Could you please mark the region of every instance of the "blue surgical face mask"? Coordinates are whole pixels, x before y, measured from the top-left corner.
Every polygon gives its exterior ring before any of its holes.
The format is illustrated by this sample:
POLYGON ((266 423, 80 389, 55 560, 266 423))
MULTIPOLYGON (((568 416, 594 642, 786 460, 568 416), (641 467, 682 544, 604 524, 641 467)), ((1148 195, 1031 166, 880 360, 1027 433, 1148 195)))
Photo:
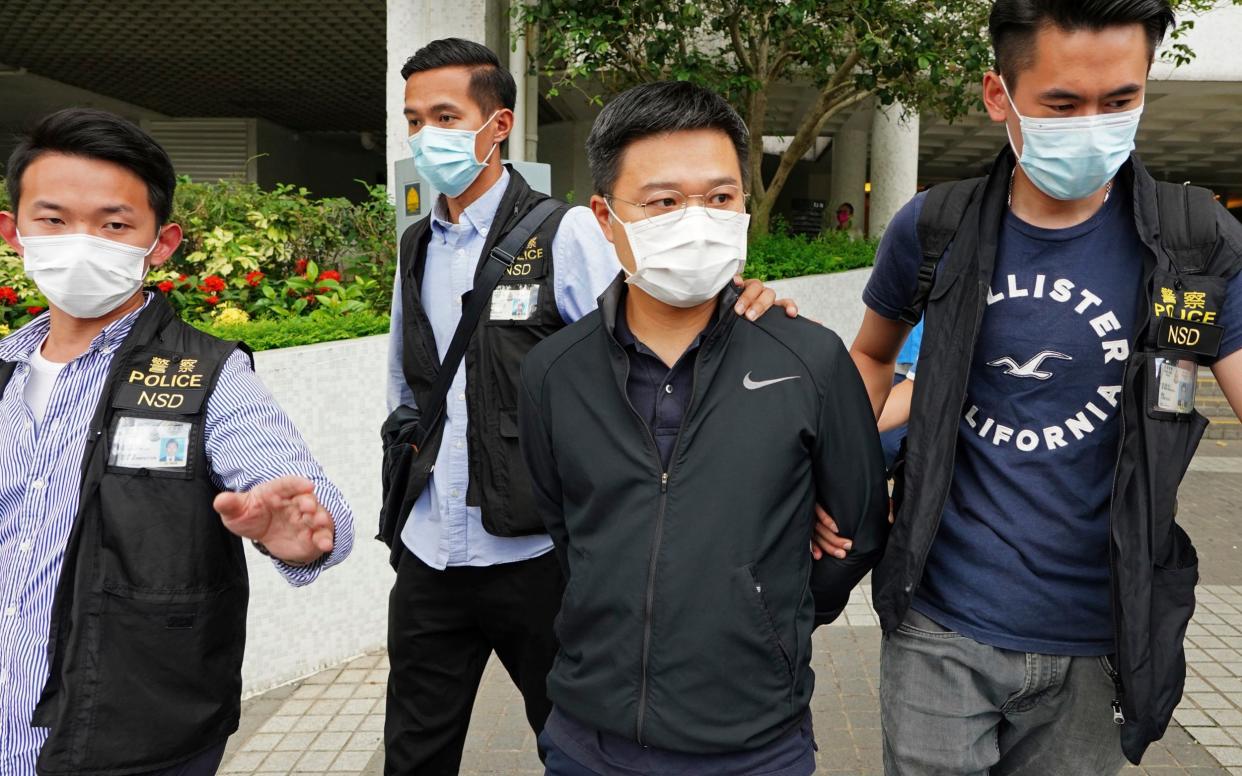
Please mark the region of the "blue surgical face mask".
MULTIPOLYGON (((1052 118, 1028 118, 1019 113, 1002 78, 1001 82, 1012 108, 1020 120, 1023 148, 1019 161, 1025 173, 1035 186, 1052 198, 1067 201, 1083 199, 1098 191, 1117 175, 1135 147, 1135 137, 1144 106, 1126 112, 1076 117, 1052 118)), ((1010 132, 1010 144, 1017 150, 1010 132)))
POLYGON ((499 114, 497 110, 479 129, 472 131, 426 126, 408 139, 416 167, 420 175, 439 192, 449 197, 457 197, 471 185, 485 167, 496 146, 492 147, 483 161, 477 161, 475 153, 475 137, 499 114))

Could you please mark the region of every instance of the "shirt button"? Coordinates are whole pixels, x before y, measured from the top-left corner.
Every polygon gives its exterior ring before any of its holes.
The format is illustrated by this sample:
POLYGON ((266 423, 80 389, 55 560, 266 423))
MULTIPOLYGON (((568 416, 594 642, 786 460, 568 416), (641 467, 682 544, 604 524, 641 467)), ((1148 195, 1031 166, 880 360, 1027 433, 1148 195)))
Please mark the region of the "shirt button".
POLYGON ((44 486, 44 480, 41 478, 37 478, 31 482, 31 487, 35 489, 42 489, 44 486))
POLYGON ((488 234, 488 227, 480 227, 479 230, 480 234, 484 236, 488 234))
POLYGON ((8 681, 9 673, 7 668, 0 671, 0 684, 6 684, 8 681))
POLYGON ((666 384, 665 386, 665 390, 666 394, 670 394, 670 396, 673 392, 673 388, 671 384, 666 384))
POLYGON ((463 444, 460 440, 455 443, 455 448, 458 449, 462 449, 463 445, 463 444))
POLYGON ((460 497, 459 496, 459 491, 458 489, 455 489, 451 490, 450 495, 454 498, 460 497))
POLYGON ((465 253, 464 249, 457 249, 455 254, 459 257, 464 257, 465 253))
POLYGON ((17 612, 17 607, 11 603, 5 610, 5 616, 14 616, 17 612))
POLYGON ((461 392, 458 396, 458 400, 460 401, 464 401, 465 399, 465 394, 461 392))
POLYGON ((19 547, 20 552, 25 553, 29 552, 32 544, 28 541, 24 541, 19 547))

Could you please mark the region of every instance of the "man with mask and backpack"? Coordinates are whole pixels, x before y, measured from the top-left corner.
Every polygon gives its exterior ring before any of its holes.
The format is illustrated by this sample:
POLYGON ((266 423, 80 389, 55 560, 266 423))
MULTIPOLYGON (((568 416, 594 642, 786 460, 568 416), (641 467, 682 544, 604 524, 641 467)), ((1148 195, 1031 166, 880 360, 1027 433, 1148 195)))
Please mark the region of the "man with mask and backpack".
POLYGON ((885 634, 880 683, 888 774, 1108 774, 1140 759, 1149 744, 1163 735, 1184 686, 1184 634, 1193 609, 1198 560, 1189 538, 1175 522, 1177 488, 1208 422, 1192 406, 1197 375, 1210 367, 1236 412, 1242 407, 1242 226, 1204 189, 1155 181, 1133 151, 1153 55, 1175 18, 1165 0, 997 0, 990 17, 997 67, 984 78, 983 97, 992 120, 1005 124, 1010 141, 986 177, 937 186, 909 203, 886 232, 865 297, 869 310, 852 350, 878 414, 891 387, 894 358, 911 326, 927 315, 904 464, 899 464, 896 522, 884 559, 874 574, 874 600, 885 634))

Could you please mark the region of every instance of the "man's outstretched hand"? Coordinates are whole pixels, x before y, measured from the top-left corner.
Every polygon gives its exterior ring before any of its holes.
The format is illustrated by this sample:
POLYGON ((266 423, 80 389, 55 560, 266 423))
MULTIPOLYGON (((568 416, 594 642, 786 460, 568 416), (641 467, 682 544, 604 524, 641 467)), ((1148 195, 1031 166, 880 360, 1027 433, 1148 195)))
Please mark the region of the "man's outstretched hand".
POLYGON ((214 506, 228 530, 238 536, 258 542, 274 557, 294 566, 308 565, 333 550, 334 520, 317 500, 310 480, 301 477, 287 476, 259 484, 245 493, 224 492, 215 497, 214 506))

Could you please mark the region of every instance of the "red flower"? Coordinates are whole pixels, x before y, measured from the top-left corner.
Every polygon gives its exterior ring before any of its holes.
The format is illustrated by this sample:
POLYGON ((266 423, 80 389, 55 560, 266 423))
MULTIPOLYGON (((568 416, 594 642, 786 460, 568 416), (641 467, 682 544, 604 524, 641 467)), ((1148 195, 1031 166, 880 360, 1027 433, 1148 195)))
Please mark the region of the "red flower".
POLYGON ((246 275, 246 281, 249 286, 254 287, 258 287, 265 276, 263 272, 255 270, 246 275))
POLYGON ((175 286, 174 282, 170 280, 166 280, 160 283, 156 286, 162 293, 167 294, 173 290, 175 286))
POLYGON ((220 300, 218 296, 213 294, 206 297, 205 300, 208 304, 213 305, 218 304, 220 300))
POLYGON ((43 312, 45 309, 44 307, 35 305, 27 307, 27 313, 31 315, 37 315, 43 312))
POLYGON ((225 290, 226 284, 224 280, 218 276, 214 275, 209 275, 203 278, 202 290, 206 292, 216 293, 225 290))
POLYGON ((300 259, 295 262, 295 274, 300 275, 305 275, 309 261, 306 259, 300 259))
POLYGON ((0 303, 7 305, 14 305, 18 303, 18 297, 16 292, 12 287, 6 286, 0 286, 0 303))
MULTIPOLYGON (((319 281, 332 280, 339 283, 341 280, 341 276, 339 272, 334 270, 326 270, 319 275, 319 281)), ((327 293, 330 289, 326 286, 319 286, 317 290, 321 293, 327 293)))

